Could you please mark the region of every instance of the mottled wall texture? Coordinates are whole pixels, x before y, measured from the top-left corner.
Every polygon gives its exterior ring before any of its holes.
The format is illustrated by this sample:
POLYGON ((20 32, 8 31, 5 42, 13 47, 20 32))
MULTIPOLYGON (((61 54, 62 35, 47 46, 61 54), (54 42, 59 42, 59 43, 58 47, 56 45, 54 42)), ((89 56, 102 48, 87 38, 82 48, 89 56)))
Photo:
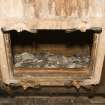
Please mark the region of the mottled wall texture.
MULTIPOLYGON (((104 46, 105 36, 105 0, 0 0, 0 29, 4 30, 4 31, 13 30, 20 32, 23 30, 26 30, 32 32, 36 32, 37 29, 76 29, 81 31, 84 32, 88 29, 91 29, 96 30, 98 26, 100 30, 101 27, 102 29, 102 35, 101 33, 99 37, 98 35, 97 36, 96 42, 99 44, 95 46, 97 51, 93 53, 96 57, 95 65, 97 65, 94 67, 95 71, 95 75, 94 73, 95 80, 92 79, 94 78, 89 78, 89 83, 87 79, 85 83, 83 80, 83 84, 97 84, 98 83, 101 76, 101 69, 104 57, 104 54, 105 50, 103 44, 104 46), (99 42, 98 39, 98 37, 99 38, 99 42)), ((10 71, 10 66, 11 66, 8 61, 10 60, 8 51, 9 52, 10 51, 8 45, 8 41, 6 41, 5 34, 0 30, 0 62, 2 78, 3 82, 7 83, 8 84, 11 82, 12 74, 10 71)), ((51 81, 43 80, 39 78, 41 82, 41 83, 45 85, 44 83, 53 85, 57 84, 64 85, 64 82, 62 82, 63 79, 61 78, 60 82, 56 81, 56 78, 53 84, 52 79, 51 81)))
POLYGON ((43 19, 50 18, 54 19, 71 17, 101 17, 105 15, 105 0, 0 0, 0 18, 6 18, 10 17, 15 18, 21 18, 25 19, 34 18, 39 18, 43 19))

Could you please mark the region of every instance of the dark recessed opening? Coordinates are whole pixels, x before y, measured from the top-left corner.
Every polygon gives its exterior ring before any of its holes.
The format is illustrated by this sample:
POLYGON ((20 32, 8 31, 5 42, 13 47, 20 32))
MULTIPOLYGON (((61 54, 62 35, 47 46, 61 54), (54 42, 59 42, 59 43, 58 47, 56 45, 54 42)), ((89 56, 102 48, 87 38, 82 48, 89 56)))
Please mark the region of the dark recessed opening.
POLYGON ((14 67, 19 68, 65 68, 63 69, 70 68, 83 68, 88 67, 91 59, 91 53, 93 41, 93 36, 94 32, 90 30, 85 31, 87 32, 82 32, 78 31, 66 33, 66 31, 62 30, 38 30, 38 32, 34 34, 26 31, 19 32, 15 31, 10 31, 11 46, 12 50, 13 61, 14 67))

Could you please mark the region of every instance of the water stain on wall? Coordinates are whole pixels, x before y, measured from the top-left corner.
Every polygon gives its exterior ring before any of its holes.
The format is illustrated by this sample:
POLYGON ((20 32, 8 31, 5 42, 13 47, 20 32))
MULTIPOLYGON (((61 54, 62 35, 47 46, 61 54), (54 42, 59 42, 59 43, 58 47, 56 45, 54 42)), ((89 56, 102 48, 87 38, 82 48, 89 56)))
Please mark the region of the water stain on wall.
POLYGON ((83 0, 85 1, 81 0, 49 0, 49 11, 51 11, 52 7, 52 5, 55 5, 55 12, 57 16, 63 16, 61 15, 66 16, 70 16, 74 13, 76 13, 80 16, 81 16, 83 12, 87 13, 89 8, 89 0, 83 0))

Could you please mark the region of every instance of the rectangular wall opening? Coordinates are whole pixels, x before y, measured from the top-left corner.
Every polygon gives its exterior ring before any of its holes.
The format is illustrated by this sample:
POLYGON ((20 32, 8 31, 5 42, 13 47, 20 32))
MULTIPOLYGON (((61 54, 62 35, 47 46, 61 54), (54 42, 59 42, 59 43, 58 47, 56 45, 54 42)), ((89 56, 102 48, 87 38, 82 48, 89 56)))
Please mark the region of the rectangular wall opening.
POLYGON ((10 36, 12 53, 13 63, 14 66, 13 67, 18 69, 19 68, 24 68, 25 71, 25 68, 30 69, 64 69, 62 70, 71 69, 77 69, 88 68, 91 60, 91 56, 93 41, 93 31, 89 30, 88 30, 85 32, 80 32, 79 30, 72 32, 67 32, 64 30, 38 30, 37 33, 32 33, 25 31, 19 32, 15 31, 11 31, 9 32, 10 36))

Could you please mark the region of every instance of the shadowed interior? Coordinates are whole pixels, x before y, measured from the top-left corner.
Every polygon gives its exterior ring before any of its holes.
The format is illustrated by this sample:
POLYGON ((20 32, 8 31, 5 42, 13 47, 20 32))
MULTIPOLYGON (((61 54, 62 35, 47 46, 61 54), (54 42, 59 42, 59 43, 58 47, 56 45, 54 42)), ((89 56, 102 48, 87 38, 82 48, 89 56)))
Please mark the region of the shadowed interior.
MULTIPOLYGON (((15 64, 20 62, 17 62, 20 58, 18 57, 22 56, 25 60, 22 62, 24 62, 23 66, 18 66, 20 67, 39 68, 79 68, 86 67, 89 65, 91 54, 92 47, 93 41, 93 36, 94 32, 90 30, 88 30, 85 32, 81 32, 78 30, 72 32, 68 32, 64 30, 38 30, 37 33, 31 33, 26 31, 18 32, 14 31, 10 31, 11 45, 12 49, 12 53, 14 60, 13 59, 14 63, 15 64), (79 66, 70 66, 75 64, 75 65, 79 63, 80 63, 79 66), (34 60, 36 59, 36 62, 31 61, 34 60), (89 61, 85 62, 85 60, 86 59, 89 61), (29 65, 32 64, 31 66, 26 66, 29 65), (25 58, 25 56, 29 56, 27 57, 25 58), (63 62, 63 63, 61 62, 62 60, 63 62), (48 64, 47 65, 47 66, 44 65, 48 64), (28 58, 31 57, 30 59, 28 58), (69 61, 72 60, 74 61, 69 61), (42 66, 37 66, 40 65, 42 66), (34 58, 35 56, 36 58, 34 58), (68 66, 66 66, 67 64, 68 66), (51 60, 48 60, 49 59, 51 60), (35 66, 32 66, 33 65, 35 66)), ((21 62, 22 60, 19 61, 21 62)), ((16 67, 18 67, 17 65, 16 67)))

